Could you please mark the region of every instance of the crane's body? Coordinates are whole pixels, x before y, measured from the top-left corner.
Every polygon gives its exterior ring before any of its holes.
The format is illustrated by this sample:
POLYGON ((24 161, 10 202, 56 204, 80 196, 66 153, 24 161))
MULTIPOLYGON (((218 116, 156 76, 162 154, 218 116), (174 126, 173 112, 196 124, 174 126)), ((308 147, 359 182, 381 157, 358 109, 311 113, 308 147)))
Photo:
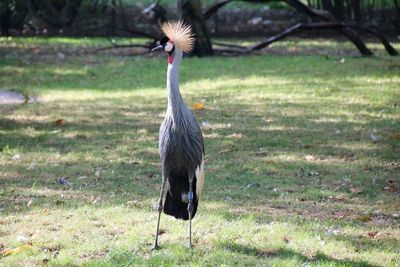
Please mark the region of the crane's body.
POLYGON ((164 206, 164 213, 180 219, 188 220, 189 216, 187 207, 189 191, 193 192, 193 218, 197 210, 198 198, 200 194, 204 180, 204 147, 202 135, 200 128, 194 116, 184 102, 180 93, 178 84, 179 82, 178 77, 179 67, 183 52, 176 49, 172 64, 168 64, 167 81, 168 103, 167 111, 163 122, 160 127, 159 144, 159 150, 163 175, 167 177, 169 186, 164 206), (192 175, 192 183, 191 188, 189 183, 191 178, 192 175))
POLYGON ((192 246, 191 237, 191 221, 196 213, 199 199, 204 181, 204 145, 201 130, 194 116, 184 102, 179 89, 179 69, 183 55, 183 51, 188 52, 192 48, 194 40, 190 27, 185 25, 181 22, 166 22, 161 28, 166 37, 163 37, 160 41, 160 45, 152 50, 162 49, 168 53, 167 87, 168 103, 166 114, 160 128, 159 139, 159 148, 162 172, 162 183, 158 208, 158 218, 154 249, 158 247, 158 236, 161 213, 163 209, 165 214, 173 216, 178 219, 189 220, 189 246, 192 246), (167 189, 164 205, 163 199, 165 188, 167 189))

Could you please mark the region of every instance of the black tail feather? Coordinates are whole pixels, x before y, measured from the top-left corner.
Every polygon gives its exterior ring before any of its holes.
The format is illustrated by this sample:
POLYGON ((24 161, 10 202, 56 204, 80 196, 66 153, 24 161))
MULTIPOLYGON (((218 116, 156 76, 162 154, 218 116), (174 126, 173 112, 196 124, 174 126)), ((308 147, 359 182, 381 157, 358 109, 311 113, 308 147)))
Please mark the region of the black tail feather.
MULTIPOLYGON (((166 197, 164 205, 164 213, 168 215, 173 216, 178 219, 187 220, 189 220, 188 205, 188 203, 182 201, 181 196, 174 196, 168 191, 166 195, 166 197)), ((193 203, 194 208, 192 216, 192 220, 193 219, 196 213, 198 205, 198 200, 194 197, 193 203)))

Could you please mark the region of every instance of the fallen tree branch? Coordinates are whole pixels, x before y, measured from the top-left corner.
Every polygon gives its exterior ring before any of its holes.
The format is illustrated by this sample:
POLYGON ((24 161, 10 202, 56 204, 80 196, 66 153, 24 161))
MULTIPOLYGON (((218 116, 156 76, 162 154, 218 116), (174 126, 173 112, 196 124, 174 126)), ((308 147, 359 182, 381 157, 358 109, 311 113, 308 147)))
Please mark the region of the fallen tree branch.
POLYGON ((390 43, 384 36, 375 31, 371 29, 356 25, 349 25, 349 27, 363 31, 368 33, 374 36, 381 41, 381 42, 384 46, 388 54, 392 56, 398 56, 399 54, 398 52, 390 43))
MULTIPOLYGON (((283 39, 290 35, 292 35, 302 30, 324 30, 328 29, 332 30, 336 30, 347 27, 356 27, 361 30, 365 30, 379 38, 381 37, 379 34, 373 31, 370 32, 369 29, 363 28, 358 26, 346 25, 342 23, 334 22, 322 22, 318 23, 312 23, 306 24, 302 23, 298 23, 286 29, 279 33, 269 37, 262 41, 252 46, 245 47, 241 46, 221 44, 229 48, 220 49, 221 52, 228 53, 250 53, 254 51, 263 49, 273 43, 283 39)), ((398 52, 388 43, 386 43, 388 52, 392 55, 397 55, 398 52)), ((382 43, 386 40, 383 38, 382 43)))
POLYGON ((306 5, 298 0, 225 0, 216 3, 205 10, 204 14, 206 15, 207 14, 209 18, 221 8, 227 4, 231 2, 238 1, 252 3, 266 3, 264 4, 271 2, 284 2, 290 6, 294 7, 294 8, 300 12, 304 13, 309 16, 322 18, 326 20, 336 20, 335 18, 329 11, 312 8, 306 5))
POLYGON ((294 34, 301 30, 329 29, 334 29, 338 27, 342 27, 344 26, 336 23, 314 23, 308 24, 298 23, 290 27, 279 33, 269 37, 262 41, 252 46, 245 47, 239 46, 232 46, 229 48, 220 49, 220 51, 228 53, 250 53, 254 51, 263 49, 273 43, 283 39, 290 35, 294 34))
MULTIPOLYGON (((284 31, 272 37, 278 37, 283 34, 283 38, 291 33, 301 29, 309 29, 313 25, 315 29, 326 29, 331 28, 343 35, 354 44, 361 54, 367 56, 373 55, 372 51, 368 49, 359 35, 354 29, 363 31, 373 35, 380 40, 389 54, 393 56, 399 55, 398 53, 383 36, 372 30, 361 26, 354 26, 338 21, 329 11, 312 8, 297 0, 223 0, 212 5, 205 10, 203 14, 205 20, 209 18, 221 8, 227 4, 234 1, 239 1, 253 3, 264 3, 280 1, 284 2, 301 12, 311 17, 317 18, 325 21, 325 24, 304 24, 300 23, 290 27, 284 31), (328 27, 326 23, 330 23, 328 27)), ((396 5, 398 3, 394 0, 396 5)), ((268 45, 267 41, 266 45, 268 45)))
POLYGON ((257 44, 247 48, 247 52, 251 52, 255 50, 259 50, 264 48, 268 46, 274 42, 278 41, 301 30, 312 30, 331 29, 335 29, 343 27, 345 27, 344 25, 336 23, 312 23, 308 24, 298 23, 294 25, 277 34, 267 38, 267 39, 257 44))

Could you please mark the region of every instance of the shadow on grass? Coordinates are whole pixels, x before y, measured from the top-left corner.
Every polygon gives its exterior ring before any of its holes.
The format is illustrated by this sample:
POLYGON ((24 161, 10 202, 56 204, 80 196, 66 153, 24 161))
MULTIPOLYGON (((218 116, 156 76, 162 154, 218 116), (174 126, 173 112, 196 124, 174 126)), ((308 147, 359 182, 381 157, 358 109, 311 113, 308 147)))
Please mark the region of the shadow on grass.
POLYGON ((273 250, 264 250, 228 241, 223 241, 218 243, 214 250, 215 256, 208 257, 201 252, 194 248, 194 251, 190 251, 186 248, 178 247, 171 244, 167 249, 168 253, 162 253, 165 248, 161 248, 159 252, 145 257, 144 256, 128 250, 112 251, 107 260, 95 260, 86 262, 83 266, 108 266, 112 265, 125 266, 141 265, 156 266, 176 266, 180 265, 190 266, 194 264, 218 266, 221 265, 235 266, 239 265, 244 266, 249 266, 253 265, 261 259, 264 263, 273 262, 277 260, 283 265, 285 261, 292 264, 294 260, 300 264, 314 264, 326 266, 341 266, 364 267, 377 267, 364 261, 341 259, 336 259, 319 252, 314 255, 306 256, 293 250, 284 248, 273 250))
MULTIPOLYGON (((228 195, 224 188, 230 189, 229 195, 233 195, 236 200, 252 207, 257 193, 265 197, 278 197, 264 188, 297 186, 298 196, 309 194, 310 186, 323 192, 328 189, 315 184, 317 179, 312 177, 304 181, 307 174, 299 177, 298 173, 303 170, 311 170, 319 173, 318 179, 330 186, 339 180, 346 170, 343 165, 349 163, 348 172, 353 168, 352 162, 367 154, 373 153, 383 160, 395 157, 389 145, 384 143, 372 149, 367 149, 360 146, 347 149, 346 144, 359 144, 363 142, 361 134, 365 123, 350 121, 322 111, 317 116, 313 113, 314 107, 307 103, 288 103, 277 100, 269 100, 269 106, 261 106, 256 111, 251 104, 236 103, 234 106, 223 103, 224 96, 217 96, 212 97, 223 104, 219 109, 207 109, 205 113, 197 113, 198 121, 210 121, 214 124, 231 125, 212 129, 204 129, 208 164, 208 201, 222 201, 228 195), (332 162, 317 162, 301 160, 306 154, 313 154, 322 159, 331 158, 332 162), (289 106, 295 110, 302 110, 304 113, 285 115, 275 111, 287 110, 289 106), (282 160, 269 158, 287 154, 297 158, 282 160), (246 185, 257 182, 261 188, 247 190, 246 185), (241 133, 244 137, 238 140, 228 137, 233 133, 241 133), (345 132, 345 136, 336 134, 332 129, 340 129, 345 132), (330 181, 324 178, 333 175, 339 176, 330 181), (319 117, 324 117, 326 121, 315 121, 319 117), (343 144, 339 149, 335 144, 343 144), (259 152, 263 147, 268 150, 259 152)), ((156 112, 161 110, 157 99, 144 108, 144 98, 136 100, 140 105, 126 108, 133 99, 121 100, 120 105, 113 105, 113 101, 105 97, 89 101, 76 101, 70 104, 76 107, 84 107, 92 111, 86 113, 78 108, 56 112, 67 115, 66 123, 60 127, 51 122, 0 119, 0 149, 6 146, 30 153, 55 154, 65 158, 59 165, 46 162, 37 162, 35 169, 28 171, 29 163, 11 164, 5 171, 5 175, 0 181, 3 188, 13 187, 29 189, 35 184, 55 191, 74 190, 81 193, 86 192, 107 196, 112 192, 124 192, 128 195, 121 198, 119 203, 124 203, 131 197, 138 199, 156 199, 159 183, 159 163, 157 151, 157 137, 159 124, 162 119, 157 117, 156 112), (75 185, 70 187, 61 186, 55 182, 58 177, 69 176, 75 185), (98 183, 93 180, 94 168, 103 167, 103 179, 98 183), (81 176, 91 177, 86 181, 77 181, 75 177, 81 176), (114 107, 112 114, 106 113, 110 106, 114 107), (92 155, 88 159, 85 155, 92 155)), ((390 128, 391 120, 382 118, 378 119, 370 117, 369 128, 390 128)), ((377 186, 361 180, 357 182, 365 188, 366 193, 359 196, 367 198, 378 195, 374 190, 377 186)), ((5 210, 11 211, 15 201, 3 201, 5 210)), ((325 196, 322 192, 309 199, 320 201, 325 196)), ((386 169, 380 166, 376 166, 369 176, 386 169)), ((51 103, 43 109, 58 109, 51 103)), ((353 109, 363 109, 362 105, 354 104, 353 109)), ((358 164, 358 168, 365 168, 363 164, 358 164)))
POLYGON ((377 239, 365 236, 337 235, 339 236, 335 236, 335 239, 339 241, 350 242, 354 247, 357 251, 367 251, 375 249, 378 247, 383 250, 387 250, 388 251, 392 250, 395 251, 398 247, 399 239, 398 239, 394 237, 378 237, 377 239))
POLYGON ((346 266, 369 267, 374 267, 376 266, 363 261, 359 261, 340 259, 336 259, 329 257, 322 253, 318 252, 314 255, 310 256, 306 256, 298 252, 288 249, 283 248, 275 250, 267 251, 269 250, 263 250, 250 246, 240 244, 229 241, 223 241, 218 244, 218 248, 231 251, 235 253, 239 253, 250 256, 260 257, 262 258, 267 257, 283 259, 297 259, 305 263, 332 264, 335 266, 346 266))
MULTIPOLYGON (((204 90, 210 104, 203 113, 195 112, 199 121, 208 121, 217 127, 204 129, 207 159, 206 199, 213 201, 222 201, 228 196, 235 198, 230 202, 226 202, 227 206, 234 207, 238 201, 249 207, 256 203, 263 204, 279 196, 271 192, 271 188, 290 191, 297 198, 321 201, 329 194, 349 193, 346 187, 333 191, 346 175, 353 177, 351 182, 363 189, 364 193, 356 196, 363 200, 373 198, 382 193, 382 180, 375 181, 372 177, 385 176, 381 179, 395 179, 396 170, 379 164, 376 159, 384 162, 398 159, 398 148, 394 142, 383 138, 371 147, 368 135, 373 128, 389 133, 397 129, 391 118, 377 115, 378 111, 386 109, 386 115, 394 111, 380 103, 376 105, 351 103, 351 114, 337 113, 338 108, 350 109, 350 104, 343 104, 343 99, 351 90, 360 90, 363 85, 356 79, 390 76, 393 72, 383 73, 377 67, 383 62, 358 59, 348 66, 339 64, 334 60, 322 60, 318 57, 278 57, 265 57, 188 59, 182 67, 182 80, 188 83, 207 82, 232 78, 237 81, 254 77, 267 77, 278 89, 267 95, 265 91, 273 88, 260 84, 221 83, 215 92, 204 90), (278 94, 282 93, 295 96, 302 93, 295 87, 299 83, 315 97, 296 100, 278 94), (261 98, 243 100, 236 98, 242 90, 253 94, 256 89, 266 94, 261 98), (249 190, 245 186, 256 182, 261 187, 249 190), (340 79, 333 81, 328 79, 334 70, 340 79), (311 155, 319 159, 314 161, 303 160, 306 155, 311 155), (318 177, 297 174, 301 172, 318 173, 318 177), (310 191, 321 191, 311 196, 310 191), (365 112, 358 118, 356 112, 365 112), (235 134, 243 136, 235 140, 235 134), (309 75, 314 78, 302 79, 309 75), (264 198, 261 203, 257 196, 264 198)), ((11 162, 4 170, 0 182, 1 188, 31 189, 34 184, 59 192, 65 190, 85 193, 107 195, 120 192, 118 204, 126 202, 130 197, 143 200, 156 199, 160 180, 157 150, 158 128, 162 119, 158 114, 163 110, 166 100, 162 96, 148 98, 135 96, 122 99, 99 97, 95 100, 57 101, 21 108, 16 112, 45 114, 54 113, 67 122, 59 128, 52 122, 47 121, 0 118, 0 149, 10 148, 20 152, 59 157, 59 162, 36 161, 36 169, 30 169, 30 162, 11 162), (74 185, 70 187, 61 186, 55 182, 57 178, 69 176, 74 185), (94 181, 94 168, 103 167, 103 179, 98 183, 94 181), (90 177, 85 181, 76 181, 79 176, 90 177)), ((165 81, 165 65, 161 59, 135 58, 129 61, 109 59, 105 58, 104 64, 92 64, 84 59, 77 63, 83 65, 77 68, 75 62, 46 62, 43 71, 36 67, 41 64, 22 65, 22 72, 12 79, 25 79, 39 75, 41 90, 54 89, 79 90, 85 89, 102 90, 133 90, 164 86, 165 81)), ((13 192, 2 207, 11 212, 15 202, 13 192)), ((1 62, 1 67, 20 67, 18 60, 1 62)), ((9 69, 0 68, 2 78, 12 77, 9 69)), ((198 100, 189 94, 185 99, 190 103, 198 100)), ((369 86, 363 93, 368 93, 374 89, 369 86)), ((110 206, 117 203, 105 200, 110 206)), ((395 97, 386 100, 391 104, 395 97)), ((4 153, 10 160, 12 155, 4 153)))

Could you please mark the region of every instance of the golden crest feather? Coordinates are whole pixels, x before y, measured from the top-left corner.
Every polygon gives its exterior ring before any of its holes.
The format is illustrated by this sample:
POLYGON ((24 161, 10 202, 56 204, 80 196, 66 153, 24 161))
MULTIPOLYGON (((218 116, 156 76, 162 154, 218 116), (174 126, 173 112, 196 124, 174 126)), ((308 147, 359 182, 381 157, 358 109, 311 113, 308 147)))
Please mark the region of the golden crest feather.
POLYGON ((161 26, 161 30, 164 34, 166 36, 182 51, 187 53, 191 51, 194 45, 195 40, 194 35, 192 32, 191 26, 186 24, 182 21, 170 21, 163 23, 161 26))

